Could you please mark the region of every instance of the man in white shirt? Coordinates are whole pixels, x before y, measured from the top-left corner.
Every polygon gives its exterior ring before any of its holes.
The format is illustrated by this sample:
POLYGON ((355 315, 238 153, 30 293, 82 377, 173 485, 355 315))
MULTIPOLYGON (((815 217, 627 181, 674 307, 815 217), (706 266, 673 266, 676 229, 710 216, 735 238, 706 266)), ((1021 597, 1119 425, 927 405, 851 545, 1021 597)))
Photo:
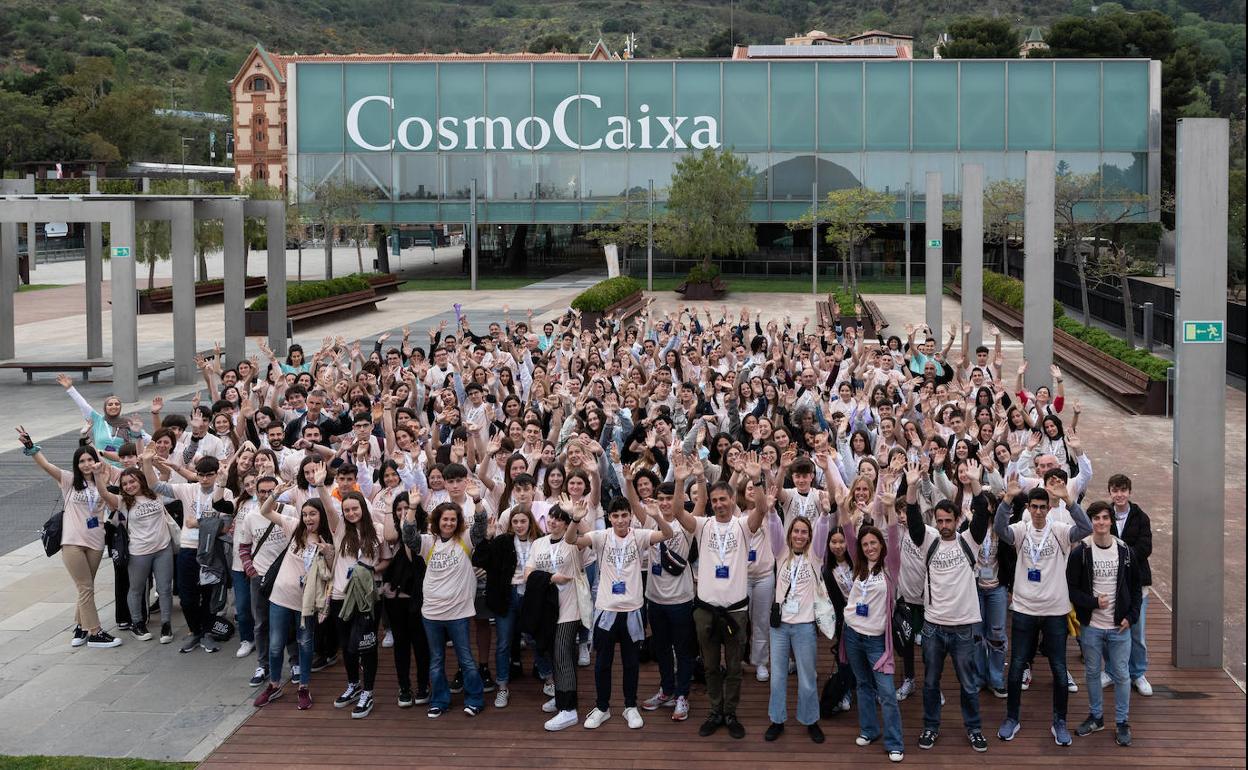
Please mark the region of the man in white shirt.
MULTIPOLYGON (((257 653, 257 668, 249 684, 254 688, 269 681, 269 607, 268 596, 260 590, 265 576, 289 543, 289 538, 282 529, 261 515, 259 510, 278 485, 277 478, 267 476, 256 480, 256 497, 240 507, 235 526, 235 537, 243 570, 250 583, 251 609, 255 619, 255 649, 257 653)), ((287 644, 288 654, 292 667, 297 665, 297 650, 293 634, 287 644)), ((295 510, 278 502, 275 507, 281 515, 296 516, 295 510)))

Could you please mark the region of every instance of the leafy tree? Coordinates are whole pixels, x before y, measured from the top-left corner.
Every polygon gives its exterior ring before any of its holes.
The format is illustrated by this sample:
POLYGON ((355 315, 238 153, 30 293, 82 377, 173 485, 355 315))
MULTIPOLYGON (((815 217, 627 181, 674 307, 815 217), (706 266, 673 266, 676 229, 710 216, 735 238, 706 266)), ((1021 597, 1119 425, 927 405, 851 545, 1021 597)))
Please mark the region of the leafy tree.
POLYGON ((1009 241, 1021 235, 1025 196, 1025 180, 996 180, 986 186, 984 194, 984 222, 987 242, 999 243, 1001 248, 1000 272, 1007 273, 1007 253, 1009 241))
POLYGON ((544 53, 552 51, 557 51, 565 53, 573 53, 579 51, 579 43, 571 35, 564 33, 549 33, 537 38, 528 46, 528 50, 538 53, 544 53))
MULTIPOLYGON (((855 250, 874 232, 875 226, 870 220, 881 217, 892 211, 896 200, 892 194, 873 190, 863 187, 855 187, 830 191, 815 213, 820 225, 826 226, 825 241, 838 247, 842 263, 842 288, 852 288, 853 294, 857 295, 857 271, 855 263, 855 250)), ((809 211, 802 217, 789 223, 791 229, 800 229, 812 226, 812 215, 809 211)))
POLYGON ((647 190, 634 190, 598 207, 591 216, 592 225, 586 236, 601 244, 618 244, 622 250, 622 261, 627 262, 631 248, 645 245, 648 241, 650 218, 650 211, 647 190))
MULTIPOLYGON (((244 220, 245 264, 245 274, 248 268, 252 251, 267 248, 267 233, 264 219, 249 218, 244 220)), ((242 188, 240 192, 252 200, 280 200, 284 197, 281 190, 255 180, 249 180, 242 188)))
POLYGON ((31 159, 38 153, 37 149, 42 146, 42 127, 48 119, 48 109, 36 99, 32 97, 0 89, 0 171, 13 167, 18 162, 31 159))
POLYGON ((740 34, 735 41, 731 30, 723 28, 709 36, 705 49, 704 55, 713 58, 726 58, 731 56, 734 44, 743 44, 740 34))
POLYGON ((1018 55, 1020 40, 1018 33, 1006 19, 974 17, 957 20, 950 25, 948 31, 952 41, 941 46, 941 56, 945 58, 958 59, 988 59, 1013 58, 1018 55))
POLYGON ((367 190, 354 183, 339 178, 331 177, 317 184, 307 187, 308 199, 300 205, 311 221, 320 225, 324 235, 325 279, 333 278, 333 258, 332 253, 335 230, 339 227, 353 227, 360 222, 360 205, 370 197, 367 190))
POLYGON ((154 288, 154 276, 157 262, 170 260, 171 254, 171 230, 170 223, 166 221, 144 220, 136 222, 134 262, 148 266, 147 290, 154 288))
POLYGON ((655 227, 655 239, 669 254, 682 259, 701 258, 704 269, 711 270, 713 258, 747 253, 756 247, 754 227, 749 219, 749 198, 754 184, 746 158, 729 150, 706 149, 700 154, 685 155, 676 165, 668 194, 666 211, 655 227))
POLYGON ((304 213, 301 204, 288 201, 286 209, 286 236, 289 241, 295 241, 297 252, 297 280, 302 282, 302 250, 303 242, 307 239, 309 232, 308 224, 304 219, 304 213))

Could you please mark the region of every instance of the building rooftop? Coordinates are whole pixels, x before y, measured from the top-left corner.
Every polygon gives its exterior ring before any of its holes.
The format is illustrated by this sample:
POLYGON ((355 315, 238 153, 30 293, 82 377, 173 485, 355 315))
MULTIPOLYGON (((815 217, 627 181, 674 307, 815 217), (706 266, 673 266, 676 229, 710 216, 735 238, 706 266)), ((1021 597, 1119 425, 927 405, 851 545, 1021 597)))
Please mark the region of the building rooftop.
POLYGON ((888 59, 909 58, 905 49, 899 46, 881 45, 817 44, 813 45, 759 45, 737 46, 734 50, 733 58, 740 59, 824 59, 875 59, 879 58, 888 59))
POLYGON ((851 41, 867 37, 876 37, 876 36, 910 40, 914 40, 913 36, 904 34, 892 33, 873 29, 847 38, 851 41))

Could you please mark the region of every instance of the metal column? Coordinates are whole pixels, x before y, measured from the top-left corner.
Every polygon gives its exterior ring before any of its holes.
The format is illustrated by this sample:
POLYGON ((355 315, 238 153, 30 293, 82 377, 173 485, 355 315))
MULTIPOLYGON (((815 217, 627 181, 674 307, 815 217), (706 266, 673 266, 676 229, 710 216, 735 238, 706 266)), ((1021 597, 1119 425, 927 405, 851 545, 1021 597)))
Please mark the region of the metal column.
POLYGON ((1050 367, 1053 361, 1054 242, 1055 202, 1055 153, 1051 151, 1026 151, 1024 229, 1024 357, 1028 364, 1024 386, 1033 391, 1041 385, 1051 385, 1050 367))
POLYGON ((15 358, 15 295, 19 285, 18 266, 18 226, 16 222, 0 222, 0 359, 15 358))
POLYGON ((648 180, 647 241, 646 262, 647 260, 647 291, 653 291, 653 248, 654 238, 653 234, 654 218, 654 190, 653 179, 648 180))
POLYGON ((103 325, 102 318, 103 306, 102 293, 103 271, 103 224, 99 222, 89 222, 86 226, 85 273, 85 301, 87 358, 94 359, 103 357, 103 325))
POLYGON ((812 218, 812 244, 811 248, 812 272, 812 294, 818 295, 818 203, 819 203, 817 182, 812 182, 812 204, 811 208, 812 218))
POLYGON ((287 352, 286 320, 286 210, 284 201, 278 201, 270 205, 266 222, 268 322, 268 342, 275 355, 283 355, 287 352))
POLYGON ((190 384, 196 381, 197 375, 194 359, 196 351, 195 296, 195 277, 194 204, 190 202, 178 202, 170 204, 174 214, 170 217, 171 229, 174 361, 175 382, 179 384, 190 384))
POLYGON ((471 242, 470 253, 470 287, 472 291, 476 291, 477 287, 478 261, 478 215, 477 178, 471 179, 470 198, 471 242))
POLYGON ((983 270, 983 192, 984 170, 981 164, 962 164, 961 241, 962 301, 962 321, 970 323, 971 329, 967 342, 969 349, 966 353, 969 360, 975 361, 971 352, 980 345, 983 337, 983 309, 982 292, 983 270))
POLYGON ((225 350, 227 366, 233 367, 246 357, 245 313, 245 253, 244 230, 244 200, 224 202, 223 231, 225 350))
POLYGON ((134 256, 135 230, 134 202, 121 203, 110 221, 110 268, 112 311, 112 351, 114 392, 123 402, 130 403, 138 400, 138 384, 137 379, 138 361, 136 267, 134 256))
POLYGON ((1176 192, 1176 322, 1175 345, 1177 376, 1174 430, 1173 509, 1175 513, 1173 542, 1172 661, 1176 667, 1219 667, 1223 666, 1225 483, 1225 327, 1226 313, 1229 133, 1226 119, 1184 119, 1178 120, 1176 192), (1189 335, 1187 324, 1197 322, 1189 335))
POLYGON ((905 241, 905 294, 911 295, 911 238, 912 204, 911 186, 908 181, 905 186, 905 194, 906 216, 904 229, 905 241))
POLYGON ((942 278, 943 244, 942 238, 943 224, 943 206, 942 181, 940 172, 925 172, 925 237, 927 241, 925 252, 925 319, 934 337, 940 342, 942 315, 942 278))

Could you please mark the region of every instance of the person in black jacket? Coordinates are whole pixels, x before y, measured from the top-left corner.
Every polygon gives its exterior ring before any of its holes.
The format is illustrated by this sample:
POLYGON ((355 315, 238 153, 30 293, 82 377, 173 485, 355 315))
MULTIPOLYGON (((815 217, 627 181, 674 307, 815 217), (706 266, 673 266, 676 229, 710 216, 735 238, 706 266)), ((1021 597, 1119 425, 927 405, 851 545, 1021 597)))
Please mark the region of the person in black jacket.
POLYGON ((486 528, 486 539, 473 551, 473 565, 486 571, 485 603, 496 619, 495 662, 498 688, 494 704, 496 708, 505 708, 510 696, 508 685, 511 671, 512 634, 516 632, 524 587, 524 569, 532 544, 542 535, 527 503, 513 506, 506 521, 491 519, 486 528))
MULTIPOLYGON (((841 639, 844 626, 844 612, 847 602, 847 597, 853 583, 853 564, 847 548, 845 531, 839 526, 833 525, 828 530, 826 556, 823 566, 824 582, 836 614, 836 639, 841 639)), ((850 711, 852 695, 857 686, 851 667, 844 663, 838 663, 837 669, 830 677, 821 696, 821 716, 829 717, 836 713, 850 711)))
POLYGON ((1075 731, 1080 737, 1104 729, 1101 671, 1103 658, 1115 684, 1115 739, 1119 746, 1130 746, 1128 664, 1131 648, 1130 628, 1138 622, 1142 596, 1140 577, 1129 547, 1112 535, 1113 513, 1110 503, 1098 501, 1090 506, 1088 512, 1093 528, 1091 542, 1080 543, 1073 548, 1065 568, 1070 599, 1082 628, 1082 639, 1090 712, 1088 717, 1075 731))
MULTIPOLYGON (((421 615, 423 599, 423 584, 426 566, 423 556, 418 550, 399 542, 394 548, 394 554, 383 574, 381 595, 394 639, 393 653, 399 688, 398 705, 401 709, 428 703, 431 697, 430 682, 430 653, 421 615), (411 661, 414 654, 416 662, 417 686, 413 693, 411 678, 411 661)), ((394 499, 391 512, 396 528, 401 528, 401 523, 412 506, 408 492, 401 492, 394 499)), ((417 502, 416 507, 416 531, 425 531, 427 527, 427 513, 417 502)))
POLYGON ((1132 645, 1129 666, 1129 676, 1137 692, 1146 697, 1152 695, 1152 688, 1145 675, 1148 667, 1147 647, 1145 641, 1146 614, 1151 576, 1149 561, 1152 551, 1152 534, 1149 516, 1135 503, 1131 501, 1132 483, 1128 475, 1116 474, 1108 479, 1108 489, 1113 507, 1113 517, 1112 534, 1120 539, 1130 548, 1141 582, 1143 599, 1141 603, 1139 621, 1131 625, 1132 645))

